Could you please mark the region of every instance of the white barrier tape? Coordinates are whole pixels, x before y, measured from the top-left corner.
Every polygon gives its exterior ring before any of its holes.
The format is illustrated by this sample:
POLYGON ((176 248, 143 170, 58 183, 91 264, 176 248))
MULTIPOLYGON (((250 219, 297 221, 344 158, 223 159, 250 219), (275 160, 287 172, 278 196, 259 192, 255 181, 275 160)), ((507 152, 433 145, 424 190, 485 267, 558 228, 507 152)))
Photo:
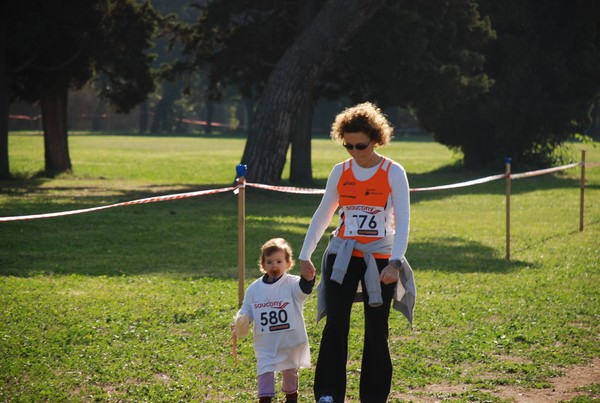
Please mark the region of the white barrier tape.
POLYGON ((254 183, 247 183, 247 186, 263 189, 289 193, 304 194, 324 194, 324 189, 318 189, 304 188, 292 187, 276 186, 254 183))
POLYGON ((511 174, 511 179, 517 179, 536 176, 550 173, 575 167, 581 165, 581 163, 574 163, 557 167, 556 167, 533 171, 517 174, 511 174))
POLYGON ((447 185, 438 186, 422 188, 413 188, 409 190, 412 192, 430 191, 437 190, 441 190, 457 188, 470 186, 484 183, 489 182, 500 179, 505 178, 506 174, 500 174, 496 175, 490 176, 484 178, 458 183, 447 185))
POLYGON ((589 163, 588 162, 584 163, 585 167, 593 167, 600 166, 600 162, 593 162, 589 163))
POLYGON ((84 209, 42 214, 20 216, 4 217, 0 217, 0 222, 37 219, 42 218, 49 218, 63 216, 86 213, 96 211, 117 207, 132 205, 149 203, 188 198, 231 191, 236 189, 236 187, 227 187, 227 188, 207 190, 176 194, 152 197, 102 206, 84 209))

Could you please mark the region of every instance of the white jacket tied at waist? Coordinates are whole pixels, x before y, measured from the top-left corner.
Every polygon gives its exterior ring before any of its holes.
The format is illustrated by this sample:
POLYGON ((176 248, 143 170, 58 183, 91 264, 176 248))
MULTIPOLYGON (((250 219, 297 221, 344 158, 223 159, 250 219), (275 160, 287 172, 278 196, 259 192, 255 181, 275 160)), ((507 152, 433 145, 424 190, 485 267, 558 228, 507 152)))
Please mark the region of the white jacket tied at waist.
MULTIPOLYGON (((322 259, 321 266, 321 280, 318 286, 317 315, 317 322, 327 315, 326 306, 324 277, 327 261, 327 257, 331 254, 336 254, 332 272, 331 280, 341 284, 347 271, 352 252, 355 249, 363 253, 367 267, 365 275, 365 285, 369 300, 369 305, 375 307, 382 304, 380 277, 375 258, 372 254, 391 254, 393 242, 393 234, 373 242, 362 244, 353 239, 345 239, 338 237, 331 237, 322 259)), ((416 299, 416 287, 413 271, 406 258, 402 257, 401 261, 400 280, 396 285, 393 301, 393 307, 404 315, 412 326, 416 299)), ((357 302, 363 299, 361 284, 359 283, 355 300, 357 302)))

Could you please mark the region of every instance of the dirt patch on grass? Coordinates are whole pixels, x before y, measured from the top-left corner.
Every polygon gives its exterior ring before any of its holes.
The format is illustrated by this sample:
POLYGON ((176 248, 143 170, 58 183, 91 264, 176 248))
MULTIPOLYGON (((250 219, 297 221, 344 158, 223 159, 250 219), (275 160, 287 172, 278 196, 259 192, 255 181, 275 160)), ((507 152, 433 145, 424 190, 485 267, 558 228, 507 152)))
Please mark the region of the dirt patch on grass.
POLYGON ((551 388, 538 389, 526 388, 515 386, 499 386, 489 390, 476 389, 473 385, 454 385, 446 384, 430 385, 426 388, 416 389, 407 394, 393 394, 390 400, 425 402, 433 402, 450 401, 458 398, 463 394, 470 391, 478 390, 494 396, 505 401, 535 403, 558 402, 571 400, 579 396, 586 396, 600 400, 597 386, 595 395, 590 386, 600 384, 600 358, 594 358, 590 364, 565 368, 563 376, 547 379, 548 383, 552 384, 551 388))

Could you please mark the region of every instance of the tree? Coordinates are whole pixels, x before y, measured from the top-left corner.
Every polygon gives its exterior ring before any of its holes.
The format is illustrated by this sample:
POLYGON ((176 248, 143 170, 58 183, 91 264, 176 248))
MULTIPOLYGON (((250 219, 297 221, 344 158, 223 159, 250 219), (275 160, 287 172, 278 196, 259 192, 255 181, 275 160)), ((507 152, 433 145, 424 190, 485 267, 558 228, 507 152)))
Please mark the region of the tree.
MULTIPOLYGON (((222 0, 208 3, 199 8, 201 12, 197 23, 190 27, 178 25, 175 35, 184 45, 183 54, 189 58, 175 66, 176 71, 193 71, 197 69, 206 69, 210 84, 206 95, 209 100, 220 100, 228 89, 235 88, 241 93, 252 117, 259 96, 263 91, 269 77, 278 61, 310 23, 323 3, 323 0, 274 1, 264 0, 248 2, 244 0, 222 0)), ((291 179, 295 183, 307 184, 311 183, 310 150, 310 136, 313 101, 305 104, 302 110, 304 118, 299 119, 299 126, 291 133, 295 143, 292 148, 291 179)))
MULTIPOLYGON (((315 88, 312 86, 305 89, 306 93, 304 95, 305 101, 301 109, 298 114, 297 127, 292 131, 291 138, 290 182, 302 186, 311 186, 313 181, 312 172, 312 151, 311 146, 314 105, 316 101, 315 88)), ((307 0, 300 3, 297 20, 298 22, 296 32, 300 33, 306 29, 310 24, 318 11, 317 6, 317 0, 307 0)))
POLYGON ((526 1, 518 0, 500 2, 480 0, 482 13, 489 16, 498 36, 486 50, 485 70, 495 83, 489 91, 444 107, 418 109, 418 118, 422 125, 433 132, 436 140, 448 146, 462 150, 466 167, 477 168, 492 165, 498 167, 507 156, 513 158, 513 163, 534 166, 546 166, 553 163, 553 151, 574 133, 586 131, 591 122, 590 114, 593 106, 600 98, 600 75, 597 70, 600 63, 600 28, 598 21, 600 14, 600 3, 586 0, 530 0, 526 1))
MULTIPOLYGON (((154 86, 149 67, 152 57, 146 53, 158 18, 148 3, 141 5, 132 0, 89 1, 67 0, 58 3, 39 0, 27 0, 19 2, 9 2, 8 39, 7 47, 1 49, 7 60, 3 80, 8 80, 13 98, 33 102, 40 102, 43 118, 45 153, 45 168, 48 175, 71 170, 67 136, 67 95, 70 88, 80 88, 94 76, 105 75, 107 85, 100 89, 100 95, 110 101, 118 112, 126 112, 144 99, 154 86)), ((3 149, 0 155, 8 157, 8 152, 3 149)))
POLYGON ((286 52, 276 65, 259 100, 255 117, 252 122, 242 161, 249 166, 247 180, 268 183, 278 183, 281 177, 292 133, 297 124, 297 110, 303 107, 307 100, 307 89, 311 89, 324 70, 333 60, 336 54, 356 30, 370 18, 384 4, 384 0, 330 0, 323 5, 313 21, 286 52))
MULTIPOLYGON (((306 185, 312 182, 310 162, 310 133, 314 103, 321 97, 333 98, 348 97, 354 101, 375 100, 383 107, 399 105, 410 107, 415 99, 444 103, 443 96, 451 93, 450 99, 465 97, 486 89, 489 83, 481 72, 484 60, 479 50, 492 35, 488 21, 481 19, 477 11, 475 0, 458 0, 451 2, 436 0, 406 0, 402 2, 387 1, 341 46, 334 52, 335 62, 323 65, 315 82, 302 84, 295 90, 297 98, 308 100, 292 108, 297 126, 291 128, 292 149, 290 167, 290 180, 294 183, 306 185)), ((266 0, 248 3, 241 0, 224 0, 211 3, 202 9, 201 20, 187 33, 185 54, 195 56, 195 66, 208 66, 210 80, 223 88, 235 84, 246 97, 255 97, 263 92, 270 76, 287 50, 291 48, 323 7, 323 1, 274 2, 266 0)), ((286 74, 295 75, 294 68, 288 66, 286 74)), ((288 147, 284 141, 279 146, 288 147)))
POLYGON ((0 179, 10 178, 10 173, 8 153, 8 121, 10 101, 9 91, 10 83, 8 52, 8 21, 9 17, 8 10, 8 2, 2 2, 0 10, 0 179))
POLYGON ((426 108, 442 108, 459 99, 468 99, 488 89, 491 83, 483 70, 485 59, 483 53, 485 46, 494 36, 490 22, 478 13, 476 0, 455 0, 451 2, 436 0, 406 0, 402 2, 388 1, 382 9, 366 24, 357 33, 336 60, 335 67, 330 69, 321 82, 320 93, 332 100, 346 95, 352 102, 375 101, 380 107, 401 106, 407 109, 426 108))
MULTIPOLYGON (((179 44, 173 46, 163 34, 161 28, 168 27, 175 21, 185 24, 192 23, 197 15, 197 11, 194 3, 187 0, 152 0, 153 7, 164 17, 159 25, 159 31, 154 42, 153 51, 156 56, 152 66, 156 71, 155 77, 156 87, 153 95, 157 100, 153 106, 153 117, 149 129, 149 133, 173 133, 181 129, 182 124, 181 119, 183 112, 182 102, 194 102, 187 96, 191 94, 191 87, 197 87, 203 83, 201 74, 190 74, 185 81, 178 76, 172 73, 169 63, 180 58, 179 44)), ((149 122, 144 121, 144 127, 140 127, 140 132, 146 132, 149 122)), ((147 102, 145 108, 149 109, 147 102)))

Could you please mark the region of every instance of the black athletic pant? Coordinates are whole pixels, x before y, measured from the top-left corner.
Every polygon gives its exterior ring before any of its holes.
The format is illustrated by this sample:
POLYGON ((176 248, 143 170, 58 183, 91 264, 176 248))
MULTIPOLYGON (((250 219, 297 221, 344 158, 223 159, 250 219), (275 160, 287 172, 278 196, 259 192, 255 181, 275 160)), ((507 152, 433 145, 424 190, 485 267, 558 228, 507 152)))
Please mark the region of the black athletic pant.
MULTIPOLYGON (((315 397, 329 395, 333 397, 335 402, 344 402, 346 387, 346 366, 348 354, 348 339, 351 311, 357 288, 359 282, 363 282, 362 289, 365 294, 364 278, 366 263, 362 257, 352 257, 342 285, 330 280, 335 255, 329 255, 327 262, 325 276, 326 298, 326 322, 322 335, 315 375, 314 386, 315 397)), ((365 328, 360 385, 360 394, 361 402, 386 402, 391 387, 392 365, 388 345, 388 320, 395 284, 385 285, 381 282, 383 304, 375 308, 368 306, 368 295, 364 295, 365 328)), ((388 259, 378 259, 377 264, 380 272, 388 263, 388 259)))

